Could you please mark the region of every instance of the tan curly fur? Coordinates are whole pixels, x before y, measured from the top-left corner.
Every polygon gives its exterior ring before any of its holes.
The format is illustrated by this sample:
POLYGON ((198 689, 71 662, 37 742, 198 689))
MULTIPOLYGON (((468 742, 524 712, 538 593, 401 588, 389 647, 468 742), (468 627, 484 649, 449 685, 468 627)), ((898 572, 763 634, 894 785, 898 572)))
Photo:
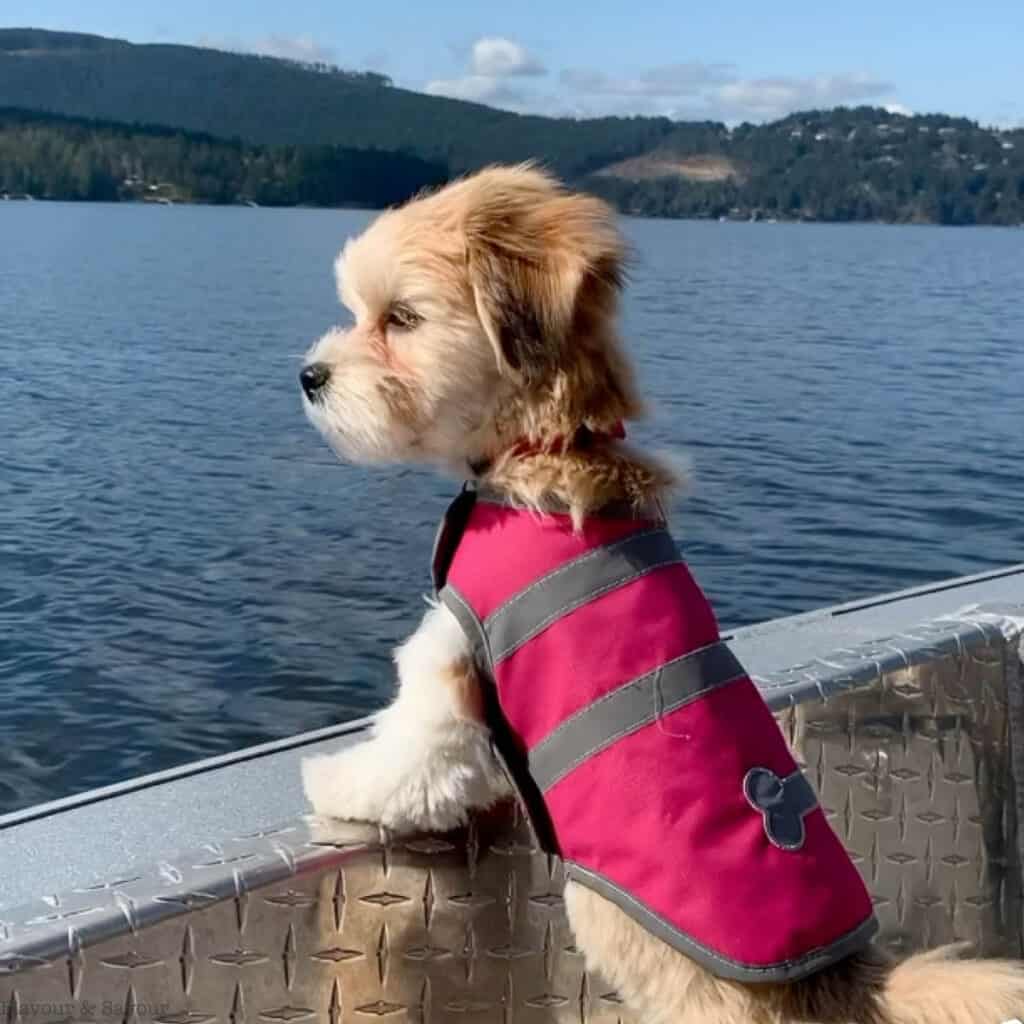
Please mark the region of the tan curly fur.
POLYGON ((309 355, 333 370, 322 401, 307 409, 312 420, 346 457, 362 461, 425 459, 443 463, 462 476, 476 465, 490 483, 529 507, 555 503, 568 508, 577 522, 598 506, 617 496, 648 508, 676 481, 668 466, 625 445, 600 440, 601 434, 644 413, 615 325, 627 251, 608 206, 594 197, 572 193, 536 166, 492 167, 381 215, 362 236, 348 242, 337 263, 339 293, 357 319, 354 327, 325 334, 309 355), (388 324, 389 312, 397 302, 421 318, 414 330, 388 324), (599 437, 584 455, 568 444, 584 427, 599 437), (536 448, 531 454, 514 451, 523 440, 536 448))

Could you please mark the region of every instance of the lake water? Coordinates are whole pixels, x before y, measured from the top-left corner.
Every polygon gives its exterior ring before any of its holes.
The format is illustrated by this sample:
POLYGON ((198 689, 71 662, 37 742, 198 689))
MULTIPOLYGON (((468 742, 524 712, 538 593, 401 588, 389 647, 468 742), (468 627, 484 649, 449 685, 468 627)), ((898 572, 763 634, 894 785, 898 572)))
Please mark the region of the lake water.
MULTIPOLYGON (((420 617, 434 526, 455 486, 425 471, 340 466, 302 416, 296 374, 307 343, 339 318, 330 267, 338 246, 370 216, 359 212, 0 203, 0 811, 349 718, 380 705, 391 691, 390 649, 420 617)), ((637 260, 625 309, 625 331, 653 406, 651 419, 631 432, 641 444, 689 452, 696 470, 692 493, 673 510, 678 538, 727 627, 1021 560, 1024 549, 1021 458, 1024 416, 1024 232, 1006 230, 627 221, 637 260)))

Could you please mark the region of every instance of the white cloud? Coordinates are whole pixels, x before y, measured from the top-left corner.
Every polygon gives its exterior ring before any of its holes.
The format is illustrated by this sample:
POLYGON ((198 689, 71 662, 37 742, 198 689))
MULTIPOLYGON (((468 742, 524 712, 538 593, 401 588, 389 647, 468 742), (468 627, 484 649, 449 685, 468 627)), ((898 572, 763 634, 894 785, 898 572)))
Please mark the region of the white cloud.
POLYGON ((771 121, 801 110, 886 101, 893 113, 907 111, 895 99, 895 85, 864 72, 837 72, 808 76, 744 77, 734 63, 691 61, 648 67, 626 75, 617 75, 597 67, 567 67, 537 87, 525 80, 548 75, 543 64, 519 42, 500 36, 478 37, 468 48, 454 47, 452 51, 464 68, 462 73, 428 81, 426 92, 527 113, 579 117, 647 115, 671 117, 678 120, 771 121))
POLYGON ((523 92, 510 86, 503 79, 482 75, 470 74, 458 78, 433 80, 427 83, 424 91, 429 94, 464 100, 471 102, 511 107, 517 107, 528 99, 523 92))
POLYGON ((457 77, 431 80, 425 86, 426 93, 496 106, 516 111, 526 111, 549 105, 538 93, 524 88, 515 80, 546 75, 545 67, 520 44, 503 37, 479 37, 474 41, 468 54, 468 72, 457 77))
POLYGON ((336 58, 335 47, 317 42, 311 34, 293 35, 271 34, 266 36, 247 40, 237 37, 201 36, 198 41, 199 46, 241 53, 250 53, 283 58, 308 63, 332 63, 336 58))
POLYGON ((254 50, 268 55, 309 62, 330 62, 334 60, 336 52, 334 47, 319 43, 310 35, 289 36, 273 34, 257 41, 254 50))
POLYGON ((471 75, 495 78, 544 75, 546 71, 542 63, 529 53, 521 44, 504 37, 481 37, 472 44, 470 59, 471 75))
POLYGON ((908 107, 901 103, 893 101, 884 104, 884 109, 890 114, 908 117, 913 116, 913 111, 908 107))
POLYGON ((691 62, 643 70, 634 76, 617 78, 595 69, 567 69, 560 74, 561 83, 573 97, 572 108, 577 116, 644 114, 666 116, 678 119, 706 119, 730 122, 775 120, 795 111, 875 101, 894 92, 891 84, 864 73, 837 73, 803 77, 791 76, 743 78, 733 64, 691 62))
POLYGON ((725 84, 711 91, 707 97, 709 107, 723 120, 773 120, 799 110, 863 103, 891 93, 894 87, 889 83, 861 73, 838 73, 803 77, 782 77, 742 80, 725 84))
POLYGON ((707 64, 700 62, 688 62, 656 67, 640 72, 637 76, 628 78, 617 78, 595 69, 564 69, 560 75, 560 82, 572 91, 589 95, 649 97, 671 97, 697 94, 704 88, 733 80, 735 76, 734 66, 727 64, 707 64))

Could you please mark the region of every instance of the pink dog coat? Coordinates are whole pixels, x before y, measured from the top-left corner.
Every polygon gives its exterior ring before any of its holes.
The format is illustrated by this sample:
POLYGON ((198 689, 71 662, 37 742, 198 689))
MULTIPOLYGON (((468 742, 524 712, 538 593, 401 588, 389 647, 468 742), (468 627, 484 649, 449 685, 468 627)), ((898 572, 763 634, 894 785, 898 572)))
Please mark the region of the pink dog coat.
POLYGON ((713 612, 662 523, 605 514, 591 518, 575 533, 566 515, 530 513, 464 490, 450 510, 435 547, 435 588, 468 635, 485 688, 495 744, 530 817, 542 847, 564 858, 566 875, 614 902, 651 932, 721 976, 749 982, 793 980, 811 974, 865 946, 878 927, 864 882, 828 823, 764 700, 727 646, 721 641, 713 612))

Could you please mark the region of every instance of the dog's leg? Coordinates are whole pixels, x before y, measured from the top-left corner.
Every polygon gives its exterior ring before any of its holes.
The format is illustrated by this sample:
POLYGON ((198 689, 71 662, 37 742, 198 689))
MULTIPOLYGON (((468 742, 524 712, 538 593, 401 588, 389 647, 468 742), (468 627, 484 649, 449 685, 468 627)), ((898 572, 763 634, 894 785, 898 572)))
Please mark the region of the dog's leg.
POLYGON ((448 830, 465 823, 469 809, 488 807, 510 794, 506 777, 491 752, 488 730, 484 724, 479 686, 463 630, 445 606, 431 607, 414 635, 395 653, 400 687, 395 701, 376 717, 370 740, 336 753, 306 759, 302 766, 305 791, 317 813, 328 816, 377 822, 397 831, 448 830))

